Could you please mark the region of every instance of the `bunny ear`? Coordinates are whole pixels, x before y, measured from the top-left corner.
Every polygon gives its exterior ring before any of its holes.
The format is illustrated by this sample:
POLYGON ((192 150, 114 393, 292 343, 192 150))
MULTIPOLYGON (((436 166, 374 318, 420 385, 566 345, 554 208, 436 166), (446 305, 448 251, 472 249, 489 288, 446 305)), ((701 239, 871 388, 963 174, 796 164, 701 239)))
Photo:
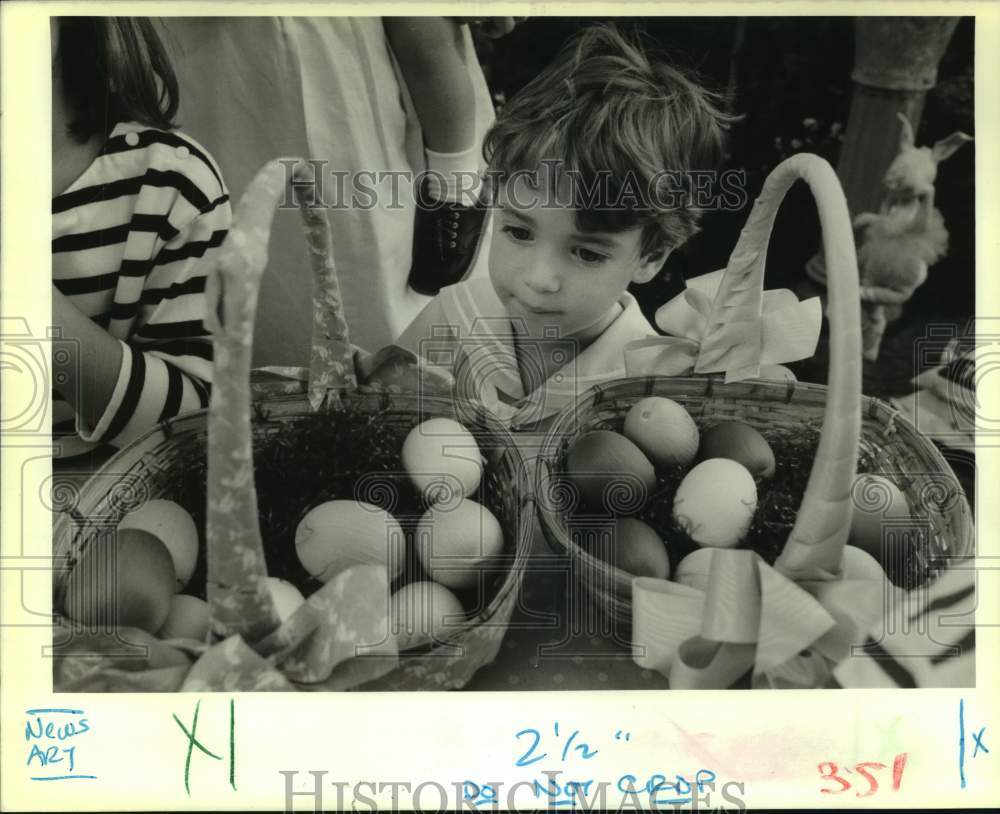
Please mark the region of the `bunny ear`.
POLYGON ((935 161, 939 162, 948 158, 964 144, 974 139, 963 132, 958 131, 945 138, 935 143, 932 149, 932 154, 935 161))
POLYGON ((900 150, 911 148, 915 145, 915 139, 912 126, 908 118, 901 112, 896 114, 902 124, 902 128, 900 132, 900 150))

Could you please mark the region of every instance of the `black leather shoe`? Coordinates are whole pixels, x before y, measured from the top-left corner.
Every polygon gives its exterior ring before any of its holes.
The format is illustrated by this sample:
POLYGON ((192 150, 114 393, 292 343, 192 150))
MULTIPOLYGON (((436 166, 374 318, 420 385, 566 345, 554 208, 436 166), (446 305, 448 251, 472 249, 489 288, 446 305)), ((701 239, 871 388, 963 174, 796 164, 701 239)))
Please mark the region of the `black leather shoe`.
POLYGON ((484 225, 487 208, 482 205, 468 207, 456 203, 432 202, 425 181, 417 201, 411 268, 409 276, 409 285, 420 294, 435 296, 441 288, 461 281, 470 270, 484 225))

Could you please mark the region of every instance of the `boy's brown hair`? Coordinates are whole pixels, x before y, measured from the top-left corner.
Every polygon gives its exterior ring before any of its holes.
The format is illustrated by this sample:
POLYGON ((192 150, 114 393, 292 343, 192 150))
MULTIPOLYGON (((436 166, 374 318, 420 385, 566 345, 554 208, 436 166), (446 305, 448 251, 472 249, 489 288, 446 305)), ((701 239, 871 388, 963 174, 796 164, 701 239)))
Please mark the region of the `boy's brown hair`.
POLYGON ((722 158, 725 130, 737 118, 725 112, 722 98, 699 84, 694 78, 661 59, 654 59, 610 25, 586 28, 565 46, 554 62, 526 86, 502 110, 483 143, 491 183, 501 183, 516 171, 532 172, 555 161, 561 177, 569 177, 578 226, 585 231, 621 231, 642 226, 642 255, 680 246, 696 232, 699 214, 691 202, 690 170, 716 170, 722 158))

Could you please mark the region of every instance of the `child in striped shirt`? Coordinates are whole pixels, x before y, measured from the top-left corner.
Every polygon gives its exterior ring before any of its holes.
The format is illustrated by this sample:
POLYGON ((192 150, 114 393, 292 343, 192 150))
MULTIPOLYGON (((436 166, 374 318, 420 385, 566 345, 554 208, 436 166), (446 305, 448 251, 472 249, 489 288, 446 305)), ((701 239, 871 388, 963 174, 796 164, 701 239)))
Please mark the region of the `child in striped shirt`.
POLYGON ((178 102, 177 82, 163 46, 150 19, 66 17, 52 19, 53 135, 52 242, 53 324, 67 352, 53 355, 56 389, 53 414, 56 457, 65 458, 129 443, 160 421, 207 405, 212 345, 204 327, 206 274, 231 222, 229 196, 215 161, 192 139, 173 129, 178 102))

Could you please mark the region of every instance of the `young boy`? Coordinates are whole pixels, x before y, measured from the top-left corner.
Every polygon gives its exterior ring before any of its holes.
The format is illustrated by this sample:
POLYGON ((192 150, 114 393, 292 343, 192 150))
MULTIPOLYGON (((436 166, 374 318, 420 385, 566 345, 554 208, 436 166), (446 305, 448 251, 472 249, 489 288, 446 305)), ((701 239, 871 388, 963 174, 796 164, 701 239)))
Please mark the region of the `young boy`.
POLYGON ((645 283, 655 276, 669 253, 696 232, 697 213, 691 207, 687 171, 713 169, 721 157, 724 130, 730 119, 718 106, 718 99, 675 68, 652 60, 610 27, 587 28, 561 52, 556 61, 507 104, 486 138, 484 151, 490 166, 486 183, 492 197, 489 279, 473 279, 445 288, 406 329, 397 344, 453 371, 458 395, 480 401, 509 422, 522 426, 540 423, 592 385, 625 375, 623 348, 631 341, 656 334, 627 290, 629 283, 645 283))

